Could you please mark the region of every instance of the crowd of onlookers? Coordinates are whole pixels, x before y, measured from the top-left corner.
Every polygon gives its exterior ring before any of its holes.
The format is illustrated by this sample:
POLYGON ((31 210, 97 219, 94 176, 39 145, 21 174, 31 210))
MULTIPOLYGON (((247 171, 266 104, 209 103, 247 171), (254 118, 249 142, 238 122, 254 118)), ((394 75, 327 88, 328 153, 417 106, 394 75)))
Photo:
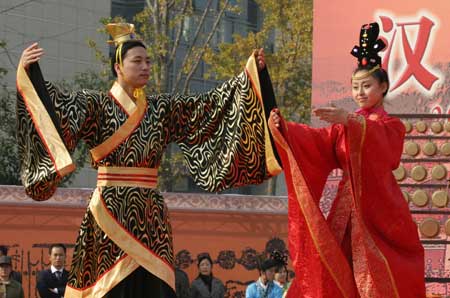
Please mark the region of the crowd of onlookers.
MULTIPOLYGON (((262 260, 258 263, 259 275, 258 279, 254 282, 249 284, 246 289, 245 298, 281 298, 285 296, 290 283, 288 280, 288 273, 286 259, 279 253, 277 252, 269 258, 262 260)), ((209 254, 202 254, 197 257, 198 274, 197 278, 193 280, 190 286, 187 274, 180 270, 176 271, 176 290, 178 298, 224 298, 226 290, 224 284, 214 276, 212 270, 213 262, 209 254)), ((289 276, 291 280, 294 276, 289 276)))
MULTIPOLYGON (((177 268, 175 272, 176 280, 176 292, 178 298, 224 298, 226 290, 223 282, 213 275, 213 262, 209 254, 205 253, 199 255, 197 259, 198 275, 190 285, 187 273, 177 268)), ((283 298, 289 286, 286 262, 279 254, 275 253, 272 257, 259 261, 259 276, 257 280, 246 287, 246 298, 283 298)), ((49 248, 49 253, 50 267, 45 270, 39 271, 37 275, 37 282, 36 287, 40 298, 59 298, 64 297, 65 288, 68 278, 68 271, 64 269, 66 256, 66 247, 62 244, 52 244, 49 248)), ((24 298, 24 292, 22 286, 22 277, 19 272, 13 271, 11 258, 8 254, 8 250, 6 246, 0 246, 0 298, 24 298)))

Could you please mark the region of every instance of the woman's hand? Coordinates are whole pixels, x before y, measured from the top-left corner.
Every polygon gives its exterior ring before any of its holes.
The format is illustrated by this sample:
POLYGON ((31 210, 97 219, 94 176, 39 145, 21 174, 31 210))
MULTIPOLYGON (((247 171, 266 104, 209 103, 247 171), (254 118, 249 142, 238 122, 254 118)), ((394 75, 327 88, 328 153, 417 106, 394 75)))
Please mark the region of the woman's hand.
POLYGON ((347 124, 347 120, 349 113, 345 110, 341 108, 335 107, 321 107, 323 108, 318 108, 313 110, 314 115, 318 117, 321 120, 328 122, 332 124, 342 124, 346 125, 347 124))
POLYGON ((273 122, 278 129, 281 127, 281 116, 280 112, 278 108, 273 108, 270 114, 270 117, 273 122))
POLYGON ((255 57, 258 69, 258 71, 262 71, 266 66, 265 61, 264 51, 261 47, 259 50, 254 50, 253 54, 255 57))
POLYGON ((21 59, 23 67, 27 70, 28 70, 30 65, 33 63, 37 62, 41 58, 44 53, 43 49, 39 47, 38 43, 36 42, 31 45, 25 49, 22 53, 21 59))

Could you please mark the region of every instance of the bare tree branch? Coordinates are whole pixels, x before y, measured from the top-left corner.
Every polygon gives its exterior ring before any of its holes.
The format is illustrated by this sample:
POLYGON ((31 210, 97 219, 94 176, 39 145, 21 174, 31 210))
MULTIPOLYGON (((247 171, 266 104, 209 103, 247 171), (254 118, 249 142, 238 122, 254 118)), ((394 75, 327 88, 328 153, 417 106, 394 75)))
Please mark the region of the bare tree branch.
POLYGON ((202 16, 198 25, 197 24, 197 29, 195 33, 192 41, 187 51, 181 67, 181 71, 179 71, 176 80, 174 84, 173 91, 177 89, 181 81, 182 75, 183 75, 183 71, 182 71, 185 67, 187 62, 189 61, 188 57, 190 56, 195 45, 197 41, 204 23, 210 7, 212 3, 212 0, 208 0, 208 2, 203 12, 202 16))
POLYGON ((212 29, 203 46, 202 49, 195 59, 195 63, 187 75, 184 84, 182 93, 186 93, 187 89, 188 89, 189 83, 193 75, 197 69, 210 41, 214 35, 224 13, 228 6, 229 0, 226 0, 219 14, 216 19, 212 29))
MULTIPOLYGON (((169 66, 171 66, 175 58, 176 52, 178 48, 181 38, 184 27, 184 16, 183 19, 181 22, 179 27, 178 28, 173 46, 173 47, 169 56, 168 61, 169 66)), ((190 0, 184 0, 184 1, 181 13, 183 16, 186 13, 188 5, 190 2, 190 0)))
POLYGON ((169 8, 167 9, 172 9, 174 6, 176 2, 176 0, 171 0, 173 1, 169 1, 167 7, 169 8))
MULTIPOLYGON (((212 0, 208 0, 207 6, 205 7, 204 11, 197 28, 196 32, 195 32, 191 46, 189 50, 191 51, 193 47, 196 43, 199 37, 200 33, 205 21, 207 15, 209 11, 211 5, 213 1, 212 0)), ((187 57, 189 56, 190 52, 188 52, 186 56, 187 57)))

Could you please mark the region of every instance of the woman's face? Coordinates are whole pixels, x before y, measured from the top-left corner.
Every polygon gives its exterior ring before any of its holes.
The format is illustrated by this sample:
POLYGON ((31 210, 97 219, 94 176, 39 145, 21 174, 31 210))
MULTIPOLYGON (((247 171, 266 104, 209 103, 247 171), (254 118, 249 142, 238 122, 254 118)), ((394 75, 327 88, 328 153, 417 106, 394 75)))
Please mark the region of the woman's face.
POLYGON ((128 50, 125 55, 123 61, 123 67, 124 68, 120 69, 117 64, 116 70, 119 76, 123 79, 125 83, 130 85, 130 87, 136 88, 140 88, 146 85, 149 78, 150 70, 150 59, 147 54, 146 49, 140 46, 136 46, 128 50))
MULTIPOLYGON (((387 89, 387 84, 388 83, 384 82, 380 84, 376 78, 371 75, 364 77, 360 79, 352 79, 352 94, 354 101, 358 104, 360 108, 364 108, 366 109, 371 108, 377 106, 382 103, 383 94, 387 89)), ((367 70, 361 70, 355 73, 356 76, 363 76, 367 74, 367 70)))
POLYGON ((280 284, 284 284, 286 281, 287 273, 285 267, 281 267, 283 268, 279 269, 279 272, 275 273, 275 280, 279 282, 280 284))
POLYGON ((202 275, 210 275, 212 270, 212 268, 211 264, 208 259, 204 259, 200 262, 199 266, 199 270, 202 275))

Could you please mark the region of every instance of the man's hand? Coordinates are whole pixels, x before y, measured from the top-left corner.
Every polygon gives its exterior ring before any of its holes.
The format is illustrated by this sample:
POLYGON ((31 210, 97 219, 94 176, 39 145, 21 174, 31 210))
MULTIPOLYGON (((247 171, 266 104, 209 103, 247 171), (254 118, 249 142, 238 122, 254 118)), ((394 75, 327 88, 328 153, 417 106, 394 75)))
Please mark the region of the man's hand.
POLYGON ((32 63, 37 62, 41 58, 44 53, 43 49, 39 47, 38 43, 36 42, 31 45, 25 49, 22 53, 21 59, 23 67, 27 70, 32 63))
POLYGON ((275 127, 280 128, 281 124, 281 116, 280 112, 278 108, 275 108, 271 111, 270 116, 271 119, 275 125, 275 127))
POLYGON ((258 71, 262 71, 266 66, 265 61, 264 51, 263 48, 258 49, 260 50, 254 50, 253 54, 255 57, 258 69, 258 71))

